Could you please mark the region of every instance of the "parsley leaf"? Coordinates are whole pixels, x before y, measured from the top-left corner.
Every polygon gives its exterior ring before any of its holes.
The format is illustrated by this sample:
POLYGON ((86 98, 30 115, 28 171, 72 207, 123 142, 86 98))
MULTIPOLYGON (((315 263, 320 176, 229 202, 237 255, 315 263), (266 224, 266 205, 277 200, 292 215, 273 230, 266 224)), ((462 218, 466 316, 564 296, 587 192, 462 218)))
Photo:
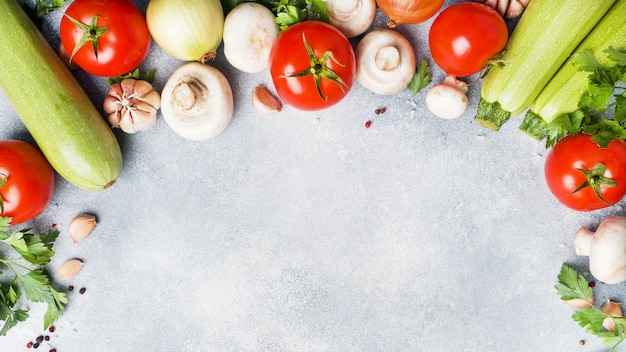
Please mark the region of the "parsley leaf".
POLYGON ((11 218, 5 217, 0 217, 0 243, 14 250, 21 257, 17 258, 0 258, 0 265, 5 265, 13 275, 9 283, 0 282, 0 322, 3 322, 0 332, 0 336, 4 335, 19 322, 24 321, 28 318, 28 310, 17 307, 22 299, 37 303, 47 304, 47 310, 44 317, 44 329, 48 327, 60 316, 68 302, 67 294, 56 290, 51 284, 50 276, 44 268, 50 261, 54 254, 53 245, 60 232, 52 229, 46 233, 37 234, 31 233, 29 229, 7 233, 9 229, 11 218))
POLYGON ((113 77, 110 77, 106 80, 109 85, 113 85, 119 83, 125 79, 129 79, 127 78, 138 80, 144 80, 150 83, 152 83, 154 79, 155 74, 155 70, 150 70, 145 73, 141 73, 140 69, 135 69, 135 70, 124 75, 117 76, 113 77))
MULTIPOLYGON (((326 2, 322 0, 280 0, 276 1, 271 1, 269 6, 276 16, 275 20, 282 31, 297 23, 310 19, 316 19, 323 22, 328 23, 330 22, 330 15, 326 8, 326 2)), ((267 5, 265 0, 261 2, 267 5)))
POLYGON ((574 269, 563 263, 558 279, 558 283, 555 287, 562 300, 565 301, 575 299, 580 299, 586 301, 590 307, 577 310, 571 317, 576 322, 588 332, 602 339, 604 344, 612 346, 611 351, 615 350, 619 344, 626 340, 626 317, 619 317, 610 315, 594 305, 591 299, 593 298, 593 290, 589 285, 585 277, 574 269), (615 332, 611 332, 604 329, 602 325, 606 318, 611 318, 615 323, 615 332))
POLYGON ((424 88, 428 86, 431 82, 431 78, 430 69, 427 61, 423 60, 420 65, 419 65, 407 87, 411 91, 413 95, 415 95, 424 88))

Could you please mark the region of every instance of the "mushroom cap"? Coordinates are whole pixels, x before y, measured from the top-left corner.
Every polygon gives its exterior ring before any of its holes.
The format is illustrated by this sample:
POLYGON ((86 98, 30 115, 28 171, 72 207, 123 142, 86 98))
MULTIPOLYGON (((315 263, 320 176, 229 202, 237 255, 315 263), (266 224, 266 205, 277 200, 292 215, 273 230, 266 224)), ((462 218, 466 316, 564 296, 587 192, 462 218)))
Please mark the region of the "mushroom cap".
POLYGON ((622 216, 612 216, 605 219, 600 225, 596 231, 590 245, 589 260, 590 273, 598 280, 608 284, 615 284, 626 281, 626 217, 622 216))

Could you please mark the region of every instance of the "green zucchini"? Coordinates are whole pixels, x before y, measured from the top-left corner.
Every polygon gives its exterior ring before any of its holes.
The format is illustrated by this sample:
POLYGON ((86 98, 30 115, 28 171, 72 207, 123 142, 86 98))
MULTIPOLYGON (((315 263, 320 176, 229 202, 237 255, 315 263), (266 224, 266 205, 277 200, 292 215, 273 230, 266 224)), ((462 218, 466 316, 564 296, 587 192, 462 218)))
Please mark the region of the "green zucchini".
POLYGON ((16 0, 0 0, 0 66, 2 70, 0 77, 0 86, 27 129, 56 172, 71 184, 87 190, 102 190, 112 185, 120 175, 122 167, 122 156, 119 144, 110 127, 72 74, 20 6, 16 0))
POLYGON ((476 121, 486 127, 496 130, 512 116, 519 115, 530 106, 548 82, 578 45, 612 6, 615 0, 599 0, 595 1, 581 0, 532 0, 522 15, 511 35, 502 57, 502 65, 493 66, 483 80, 481 91, 481 101, 476 116, 476 121), (495 108, 487 105, 494 104, 495 108))
MULTIPOLYGON (((582 96, 587 90, 589 83, 589 72, 579 71, 571 56, 549 82, 533 103, 527 114, 537 114, 547 123, 564 114, 568 114, 578 110, 578 104, 582 96)), ((626 49, 626 0, 617 0, 616 2, 578 47, 574 53, 579 53, 590 49, 601 65, 611 67, 616 63, 609 59, 605 50, 612 47, 620 51, 626 49)))

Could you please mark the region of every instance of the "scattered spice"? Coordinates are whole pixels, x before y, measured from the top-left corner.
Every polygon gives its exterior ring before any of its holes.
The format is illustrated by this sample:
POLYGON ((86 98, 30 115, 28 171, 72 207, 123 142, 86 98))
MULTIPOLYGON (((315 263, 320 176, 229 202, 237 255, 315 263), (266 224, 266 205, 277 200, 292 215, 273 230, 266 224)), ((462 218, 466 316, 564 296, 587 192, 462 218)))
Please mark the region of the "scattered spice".
POLYGON ((72 285, 71 284, 68 288, 69 291, 73 291, 74 290, 74 286, 72 285))
POLYGON ((379 108, 375 110, 375 113, 376 115, 383 114, 387 111, 386 107, 381 107, 383 108, 379 108))
POLYGON ((580 340, 579 343, 580 346, 584 346, 585 344, 585 340, 580 340))
POLYGON ((40 336, 37 337, 35 341, 37 342, 35 343, 39 343, 39 344, 43 342, 44 338, 41 334, 40 336))
POLYGON ((590 281, 592 282, 589 282, 589 287, 594 288, 596 284, 594 281, 590 281))
POLYGON ((80 289, 79 292, 80 294, 84 294, 86 290, 86 288, 84 287, 80 289))
POLYGON ((26 345, 26 347, 30 349, 31 348, 33 347, 33 343, 32 342, 28 342, 26 345))
POLYGON ((49 332, 52 333, 55 331, 55 327, 54 326, 50 326, 48 329, 49 332))
POLYGON ((57 349, 53 348, 48 351, 50 352, 56 352, 56 350, 57 349))
POLYGON ((38 343, 34 343, 33 346, 33 348, 37 349, 38 348, 40 344, 38 343))
POLYGON ((373 121, 369 120, 365 122, 365 128, 370 128, 370 127, 372 123, 372 122, 373 121))

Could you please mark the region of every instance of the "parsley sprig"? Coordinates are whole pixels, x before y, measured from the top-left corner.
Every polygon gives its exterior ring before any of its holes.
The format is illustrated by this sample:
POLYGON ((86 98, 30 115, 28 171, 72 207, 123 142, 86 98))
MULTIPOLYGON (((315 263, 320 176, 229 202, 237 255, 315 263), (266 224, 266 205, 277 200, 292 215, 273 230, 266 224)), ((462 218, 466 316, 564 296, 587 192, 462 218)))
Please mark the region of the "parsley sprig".
POLYGON ((330 23, 330 15, 326 8, 326 2, 322 0, 257 0, 259 1, 254 1, 262 4, 271 9, 276 16, 275 20, 282 31, 297 23, 310 19, 316 19, 323 22, 330 23))
POLYGON ((6 267, 5 272, 0 272, 11 279, 6 282, 0 282, 0 320, 3 324, 0 329, 0 336, 6 335, 8 331, 20 322, 24 321, 29 317, 28 309, 22 308, 20 304, 24 299, 31 302, 47 304, 47 310, 44 316, 44 329, 48 328, 62 313, 68 301, 67 294, 56 290, 51 284, 50 277, 45 268, 55 253, 53 246, 54 242, 59 235, 59 231, 52 229, 45 233, 35 234, 30 232, 30 229, 8 233, 11 217, 0 217, 0 243, 13 249, 19 256, 12 258, 0 258, 0 267, 6 267))
POLYGON ((417 68, 412 78, 407 87, 413 95, 415 95, 424 88, 428 86, 431 82, 431 78, 430 69, 428 62, 424 59, 421 63, 417 68))
POLYGON ((603 343, 611 347, 610 351, 615 351, 618 346, 626 339, 626 317, 617 317, 609 314, 603 311, 598 307, 594 305, 591 299, 593 296, 593 290, 583 275, 567 265, 563 263, 558 279, 558 283, 555 287, 562 300, 566 301, 574 299, 579 299, 588 303, 589 307, 578 310, 572 315, 572 319, 576 322, 588 332, 603 339, 603 343), (614 319, 615 327, 615 332, 611 332, 603 328, 603 323, 606 318, 614 319))
MULTIPOLYGON (((566 136, 579 133, 586 133, 592 135, 592 139, 601 147, 606 147, 612 141, 618 139, 626 140, 626 53, 611 47, 604 51, 612 64, 603 66, 597 59, 591 50, 586 50, 573 55, 572 59, 580 71, 587 72, 589 81, 587 92, 582 96, 579 102, 579 110, 572 113, 560 116, 547 124, 543 123, 539 117, 526 122, 531 122, 538 125, 532 127, 533 133, 546 141, 546 147, 550 147, 566 136)), ((528 125, 526 129, 531 129, 528 125)))

